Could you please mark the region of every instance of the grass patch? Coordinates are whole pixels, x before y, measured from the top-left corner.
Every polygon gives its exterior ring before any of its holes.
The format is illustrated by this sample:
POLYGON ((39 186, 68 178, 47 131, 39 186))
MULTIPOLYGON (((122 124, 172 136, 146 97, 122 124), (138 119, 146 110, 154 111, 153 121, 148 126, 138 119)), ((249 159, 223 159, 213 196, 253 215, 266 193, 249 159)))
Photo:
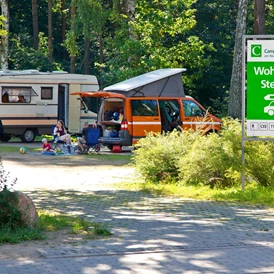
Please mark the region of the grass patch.
POLYGON ((0 244, 7 243, 14 244, 26 241, 39 240, 44 240, 47 238, 46 237, 41 229, 37 228, 23 228, 17 227, 19 228, 10 229, 6 227, 2 227, 0 230, 0 244))
POLYGON ((148 183, 140 182, 134 182, 132 183, 116 184, 116 187, 126 190, 135 191, 141 191, 143 192, 161 196, 172 196, 184 198, 194 199, 201 200, 216 201, 235 202, 241 204, 246 204, 268 206, 273 207, 274 201, 274 188, 270 187, 265 187, 255 183, 251 183, 245 186, 245 190, 243 192, 240 185, 237 187, 233 187, 222 189, 215 188, 211 188, 208 186, 196 185, 188 186, 184 186, 172 184, 158 184, 147 182, 148 183))
MULTIPOLYGON (((115 165, 115 160, 119 161, 123 161, 126 163, 130 163, 132 155, 120 154, 103 154, 99 152, 99 154, 95 153, 90 154, 76 155, 78 156, 76 157, 81 156, 89 158, 94 158, 98 159, 99 158, 105 161, 113 162, 115 165)), ((0 147, 0 151, 3 153, 19 153, 19 151, 20 147, 15 147, 11 144, 6 144, 8 145, 2 146, 0 147)), ((30 152, 35 152, 35 153, 43 151, 42 150, 42 145, 39 144, 38 143, 36 148, 26 146, 26 145, 22 143, 22 147, 25 147, 27 151, 27 153, 30 152)))
POLYGON ((2 226, 0 229, 0 244, 9 243, 14 244, 26 241, 41 240, 46 240, 45 232, 52 232, 69 228, 71 233, 74 234, 83 236, 86 239, 93 239, 101 237, 107 237, 112 235, 111 231, 104 224, 91 222, 81 219, 83 218, 65 215, 61 215, 44 212, 39 212, 39 222, 36 228, 24 227, 19 227, 12 229, 2 226))
MULTIPOLYGON (((0 150, 2 151, 0 152, 11 153, 19 153, 19 151, 20 147, 15 147, 11 145, 12 146, 1 146, 0 150)), ((28 150, 32 150, 32 148, 29 148, 25 147, 27 150, 28 152, 28 150)))
POLYGON ((127 155, 123 154, 119 155, 115 154, 100 154, 100 152, 99 151, 99 155, 97 154, 98 153, 88 154, 83 155, 89 158, 99 158, 97 157, 103 158, 103 160, 109 161, 113 161, 118 160, 118 161, 122 160, 128 162, 128 164, 131 160, 132 155, 127 155))
POLYGON ((39 217, 39 226, 44 230, 48 231, 52 231, 61 230, 67 228, 71 228, 71 233, 80 235, 85 235, 91 238, 95 238, 99 236, 109 236, 113 234, 109 230, 104 224, 87 221, 82 218, 65 215, 53 214, 45 213, 41 213, 39 217))
MULTIPOLYGON (((0 151, 3 153, 17 153, 18 155, 20 148, 21 147, 15 147, 11 145, 6 145, 8 146, 1 146, 0 151)), ((36 152, 34 153, 42 152, 42 147, 33 148, 25 146, 26 145, 22 144, 22 147, 26 148, 27 153, 31 153, 36 152)))

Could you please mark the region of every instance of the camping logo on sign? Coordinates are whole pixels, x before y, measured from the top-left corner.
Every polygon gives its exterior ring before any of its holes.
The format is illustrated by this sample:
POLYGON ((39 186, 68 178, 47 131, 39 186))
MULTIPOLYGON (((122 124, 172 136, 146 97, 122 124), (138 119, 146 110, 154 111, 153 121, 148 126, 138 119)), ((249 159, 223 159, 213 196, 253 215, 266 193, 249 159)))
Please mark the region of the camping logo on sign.
POLYGON ((260 44, 254 44, 252 45, 251 46, 251 57, 256 57, 254 58, 258 57, 262 57, 262 45, 260 44))

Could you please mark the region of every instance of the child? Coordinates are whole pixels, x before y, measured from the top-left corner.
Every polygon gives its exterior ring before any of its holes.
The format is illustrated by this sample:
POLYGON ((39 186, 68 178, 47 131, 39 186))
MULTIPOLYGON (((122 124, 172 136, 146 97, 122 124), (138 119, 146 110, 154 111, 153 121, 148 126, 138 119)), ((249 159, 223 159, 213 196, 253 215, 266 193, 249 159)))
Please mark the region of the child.
POLYGON ((46 138, 43 138, 42 141, 43 144, 42 149, 42 153, 48 155, 55 155, 56 153, 56 152, 51 146, 48 142, 46 138))

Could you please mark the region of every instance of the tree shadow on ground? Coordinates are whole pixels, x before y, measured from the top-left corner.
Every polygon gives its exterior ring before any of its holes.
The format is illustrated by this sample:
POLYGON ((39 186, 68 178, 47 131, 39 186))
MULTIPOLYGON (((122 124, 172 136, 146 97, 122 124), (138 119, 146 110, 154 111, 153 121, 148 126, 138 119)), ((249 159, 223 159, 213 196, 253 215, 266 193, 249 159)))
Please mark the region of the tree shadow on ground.
POLYGON ((222 203, 190 200, 168 197, 159 197, 138 191, 127 191, 119 189, 114 190, 95 190, 91 191, 71 190, 35 190, 26 192, 33 200, 38 210, 45 210, 82 217, 83 219, 106 224, 114 234, 112 238, 101 240, 90 240, 85 245, 42 247, 50 260, 29 261, 24 263, 20 262, 6 265, 4 269, 0 262, 1 269, 23 271, 27 267, 28 269, 35 268, 38 273, 42 273, 37 270, 47 268, 48 271, 54 273, 54 259, 59 258, 58 264, 67 263, 74 269, 76 264, 80 267, 81 274, 96 268, 96 274, 115 273, 121 271, 127 273, 142 273, 144 269, 163 274, 191 272, 203 273, 207 272, 214 273, 237 273, 246 273, 255 269, 260 274, 262 270, 274 268, 273 256, 274 252, 273 246, 273 210, 252 206, 245 206, 222 203), (249 261, 246 261, 248 255, 249 261))
MULTIPOLYGON (((78 216, 91 221, 106 224, 114 234, 112 238, 102 241, 92 241, 77 249, 68 247, 65 253, 62 247, 59 252, 69 255, 77 253, 93 256, 110 254, 140 254, 148 252, 168 252, 162 255, 163 261, 157 261, 155 268, 162 269, 160 273, 171 273, 165 270, 165 261, 169 260, 177 265, 183 264, 180 258, 173 255, 175 251, 179 254, 186 252, 193 252, 192 257, 184 257, 189 269, 203 271, 203 261, 214 263, 206 270, 214 271, 213 265, 223 267, 227 272, 232 273, 234 265, 230 262, 237 260, 231 250, 236 249, 260 247, 262 243, 273 243, 273 211, 253 206, 245 206, 214 202, 187 200, 169 197, 160 197, 137 191, 113 190, 102 190, 86 192, 76 191, 43 191, 37 190, 26 193, 33 199, 38 209, 78 216), (194 261, 196 251, 201 253, 201 250, 215 251, 211 255, 198 257, 194 261), (198 267, 197 261, 201 261, 198 267)), ((273 260, 266 256, 257 263, 256 267, 260 268, 274 266, 273 260)), ((269 244, 263 248, 272 250, 269 244)), ((58 252, 58 248, 55 251, 55 257, 58 252)))

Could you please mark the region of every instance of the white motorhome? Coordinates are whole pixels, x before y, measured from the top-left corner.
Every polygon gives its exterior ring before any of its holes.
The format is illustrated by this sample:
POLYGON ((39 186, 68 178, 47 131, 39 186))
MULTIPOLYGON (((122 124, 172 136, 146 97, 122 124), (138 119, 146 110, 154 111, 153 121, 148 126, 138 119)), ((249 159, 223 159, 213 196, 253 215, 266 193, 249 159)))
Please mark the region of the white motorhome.
POLYGON ((99 87, 96 76, 92 75, 71 74, 64 72, 40 72, 37 70, 27 70, 25 71, 0 71, 0 86, 1 90, 0 109, 0 141, 5 142, 9 141, 12 136, 19 137, 24 142, 33 142, 37 135, 52 133, 52 128, 57 122, 57 120, 63 120, 70 133, 80 133, 83 122, 93 123, 96 119, 96 110, 94 107, 92 112, 90 107, 83 100, 79 100, 74 96, 69 96, 70 93, 80 91, 84 92, 89 91, 97 91, 99 87))

